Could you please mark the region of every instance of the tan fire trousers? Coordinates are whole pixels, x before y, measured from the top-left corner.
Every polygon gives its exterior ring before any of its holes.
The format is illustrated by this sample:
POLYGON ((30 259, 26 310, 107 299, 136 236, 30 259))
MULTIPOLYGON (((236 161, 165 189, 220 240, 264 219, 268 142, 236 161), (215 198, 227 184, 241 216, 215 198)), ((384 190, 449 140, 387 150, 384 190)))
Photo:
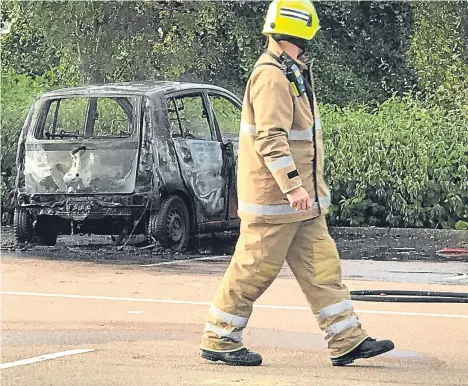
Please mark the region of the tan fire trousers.
POLYGON ((332 358, 343 355, 351 351, 368 337, 353 309, 349 291, 345 285, 341 283, 341 266, 335 242, 329 234, 325 218, 322 216, 309 220, 278 225, 241 222, 240 236, 233 257, 209 309, 200 348, 213 351, 235 351, 243 348, 242 331, 246 326, 252 311, 253 304, 265 291, 277 276, 286 260, 306 297, 328 344, 329 351, 332 358))

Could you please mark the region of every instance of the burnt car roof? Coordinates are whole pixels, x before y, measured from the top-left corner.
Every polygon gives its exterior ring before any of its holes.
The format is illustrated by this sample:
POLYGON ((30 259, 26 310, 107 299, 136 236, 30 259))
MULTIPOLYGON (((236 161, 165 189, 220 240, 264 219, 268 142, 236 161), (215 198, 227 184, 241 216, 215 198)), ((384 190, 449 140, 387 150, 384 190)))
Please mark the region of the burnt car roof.
POLYGON ((95 93, 104 94, 108 94, 117 93, 121 94, 144 95, 160 93, 167 93, 177 91, 181 91, 193 89, 210 89, 225 92, 234 95, 229 91, 223 88, 214 85, 199 83, 182 82, 160 81, 145 81, 141 82, 130 82, 116 83, 96 84, 77 87, 71 87, 54 90, 42 94, 43 97, 51 97, 73 95, 91 95, 95 93))

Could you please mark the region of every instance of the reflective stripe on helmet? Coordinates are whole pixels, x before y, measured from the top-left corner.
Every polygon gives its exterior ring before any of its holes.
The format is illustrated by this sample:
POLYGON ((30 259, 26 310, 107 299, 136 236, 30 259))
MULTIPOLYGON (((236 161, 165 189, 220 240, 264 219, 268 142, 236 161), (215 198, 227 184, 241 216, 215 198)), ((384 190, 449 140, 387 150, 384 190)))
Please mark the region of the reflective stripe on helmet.
POLYGON ((280 15, 282 16, 294 18, 302 20, 308 22, 311 16, 308 13, 289 8, 281 8, 280 11, 280 15))

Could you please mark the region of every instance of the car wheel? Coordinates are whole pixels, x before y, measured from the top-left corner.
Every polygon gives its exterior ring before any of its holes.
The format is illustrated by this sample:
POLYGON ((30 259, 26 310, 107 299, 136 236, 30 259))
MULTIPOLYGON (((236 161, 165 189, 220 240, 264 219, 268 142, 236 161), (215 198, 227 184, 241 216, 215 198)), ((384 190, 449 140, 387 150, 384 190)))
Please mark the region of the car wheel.
POLYGON ((15 208, 13 221, 15 241, 20 244, 22 243, 29 242, 33 240, 33 234, 32 217, 28 211, 23 209, 15 208))
POLYGON ((156 240, 160 242, 161 246, 165 248, 169 248, 177 252, 184 252, 187 248, 190 237, 190 218, 189 213, 184 201, 179 196, 171 196, 163 201, 159 210, 150 217, 149 230, 151 234, 156 240))

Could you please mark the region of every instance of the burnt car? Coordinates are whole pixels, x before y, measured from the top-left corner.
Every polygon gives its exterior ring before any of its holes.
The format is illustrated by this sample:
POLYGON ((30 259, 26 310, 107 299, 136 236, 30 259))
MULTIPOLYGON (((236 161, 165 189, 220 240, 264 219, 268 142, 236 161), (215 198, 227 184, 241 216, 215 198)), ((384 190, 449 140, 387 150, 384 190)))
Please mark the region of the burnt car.
POLYGON ((237 147, 241 102, 235 95, 224 88, 203 84, 168 82, 142 82, 98 85, 62 89, 46 93, 36 98, 27 115, 18 144, 14 223, 16 241, 20 243, 31 242, 54 246, 59 234, 90 234, 115 235, 114 241, 118 245, 131 234, 145 234, 150 238, 175 251, 184 251, 193 235, 238 229, 236 183, 237 147))

